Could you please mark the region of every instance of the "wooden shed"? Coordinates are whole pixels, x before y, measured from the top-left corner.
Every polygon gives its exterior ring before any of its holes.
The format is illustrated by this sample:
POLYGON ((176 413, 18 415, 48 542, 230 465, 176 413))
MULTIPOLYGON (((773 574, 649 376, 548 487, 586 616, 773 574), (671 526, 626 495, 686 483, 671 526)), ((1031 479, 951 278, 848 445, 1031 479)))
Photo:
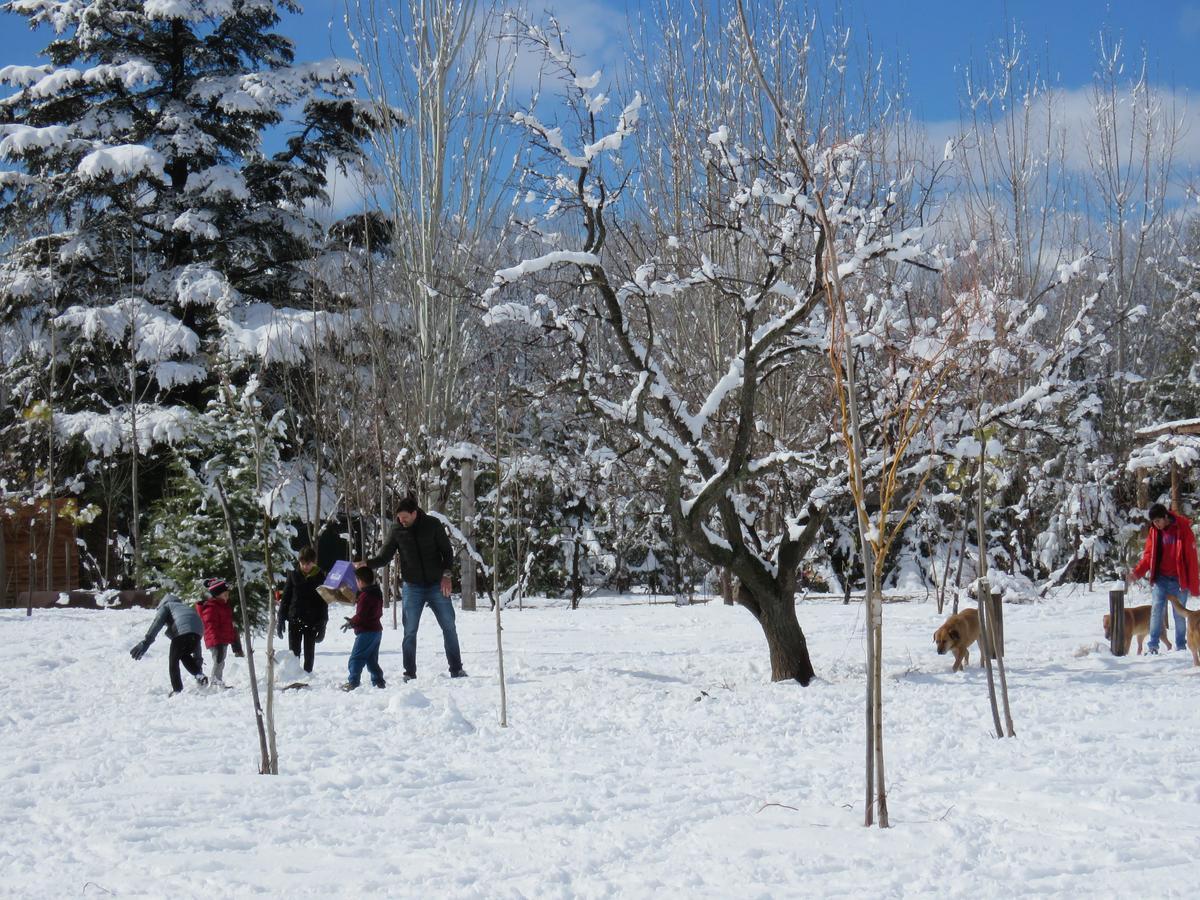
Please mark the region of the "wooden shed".
POLYGON ((62 511, 75 501, 68 498, 54 500, 17 500, 8 495, 0 497, 0 606, 14 606, 18 595, 29 590, 42 591, 69 592, 80 588, 80 568, 75 525, 62 511))

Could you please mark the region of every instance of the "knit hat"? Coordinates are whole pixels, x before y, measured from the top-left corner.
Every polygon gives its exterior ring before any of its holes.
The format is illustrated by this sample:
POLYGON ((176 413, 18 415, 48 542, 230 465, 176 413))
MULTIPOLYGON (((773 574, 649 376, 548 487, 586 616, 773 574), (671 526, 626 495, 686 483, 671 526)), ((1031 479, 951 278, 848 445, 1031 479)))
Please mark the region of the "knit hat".
POLYGON ((210 596, 215 597, 227 592, 228 588, 225 579, 218 577, 214 577, 205 580, 204 584, 210 596))

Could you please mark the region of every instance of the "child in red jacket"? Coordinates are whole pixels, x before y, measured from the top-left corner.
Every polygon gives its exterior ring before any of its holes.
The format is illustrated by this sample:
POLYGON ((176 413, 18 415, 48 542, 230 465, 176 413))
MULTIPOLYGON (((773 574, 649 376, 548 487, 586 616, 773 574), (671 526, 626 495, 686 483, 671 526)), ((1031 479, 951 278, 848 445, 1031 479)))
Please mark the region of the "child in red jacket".
POLYGON ((223 578, 216 577, 205 580, 208 597, 196 604, 203 625, 205 645, 209 650, 212 661, 211 683, 215 686, 224 686, 222 678, 227 649, 232 646, 234 655, 240 657, 245 656, 233 620, 233 612, 229 602, 228 586, 223 578))
POLYGON ((356 569, 358 592, 355 615, 346 618, 342 630, 354 629, 356 637, 348 663, 348 681, 341 688, 346 691, 353 691, 359 686, 362 669, 366 667, 370 673, 373 686, 380 688, 386 687, 384 674, 379 664, 379 651, 383 629, 382 624, 383 601, 381 589, 375 582, 375 573, 369 566, 361 566, 356 569))

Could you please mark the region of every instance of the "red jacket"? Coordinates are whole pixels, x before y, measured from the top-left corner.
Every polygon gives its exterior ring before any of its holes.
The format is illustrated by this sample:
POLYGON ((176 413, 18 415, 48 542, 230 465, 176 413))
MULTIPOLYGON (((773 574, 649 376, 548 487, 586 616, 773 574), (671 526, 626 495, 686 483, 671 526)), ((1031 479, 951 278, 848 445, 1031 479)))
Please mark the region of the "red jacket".
MULTIPOLYGON (((1189 519, 1175 513, 1169 513, 1171 520, 1163 535, 1175 538, 1167 551, 1173 553, 1178 580, 1183 588, 1192 596, 1200 595, 1200 567, 1198 567, 1196 544, 1189 519)), ((1153 584, 1158 569, 1157 556, 1159 543, 1157 530, 1152 526, 1149 530, 1141 558, 1131 574, 1132 581, 1149 574, 1153 584)))
POLYGON ((210 647, 235 644, 239 643, 233 621, 232 607, 222 599, 211 598, 197 603, 196 609, 203 623, 205 647, 210 647))
POLYGON ((357 598, 355 615, 348 620, 356 635, 367 632, 382 632, 383 597, 380 587, 373 583, 360 591, 357 598))

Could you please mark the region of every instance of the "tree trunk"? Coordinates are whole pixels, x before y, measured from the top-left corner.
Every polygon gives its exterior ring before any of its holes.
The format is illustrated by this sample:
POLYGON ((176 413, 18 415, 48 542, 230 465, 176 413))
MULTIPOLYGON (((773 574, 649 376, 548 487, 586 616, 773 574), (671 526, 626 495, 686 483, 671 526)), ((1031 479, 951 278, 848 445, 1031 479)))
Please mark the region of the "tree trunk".
POLYGON ((7 554, 4 519, 0 517, 0 607, 8 606, 8 587, 7 554))
POLYGON ((726 605, 735 605, 735 595, 732 576, 727 568, 722 567, 719 571, 719 582, 723 603, 726 605))
POLYGON ((232 520, 227 498, 219 477, 215 484, 225 520, 235 579, 241 611, 242 632, 253 705, 260 746, 260 774, 278 774, 273 772, 263 708, 260 700, 255 668, 253 643, 247 608, 247 601, 241 569, 240 552, 235 539, 232 520))
POLYGON ((461 607, 464 611, 474 611, 477 607, 476 571, 471 552, 475 542, 475 525, 476 505, 474 459, 463 459, 461 469, 462 503, 461 509, 462 515, 461 529, 464 539, 464 545, 460 554, 460 585, 461 607))
POLYGON ((797 680, 802 686, 807 686, 815 676, 804 635, 799 625, 792 595, 784 597, 782 591, 776 590, 769 595, 755 594, 743 582, 738 589, 738 601, 756 616, 766 638, 770 656, 773 681, 797 680))

